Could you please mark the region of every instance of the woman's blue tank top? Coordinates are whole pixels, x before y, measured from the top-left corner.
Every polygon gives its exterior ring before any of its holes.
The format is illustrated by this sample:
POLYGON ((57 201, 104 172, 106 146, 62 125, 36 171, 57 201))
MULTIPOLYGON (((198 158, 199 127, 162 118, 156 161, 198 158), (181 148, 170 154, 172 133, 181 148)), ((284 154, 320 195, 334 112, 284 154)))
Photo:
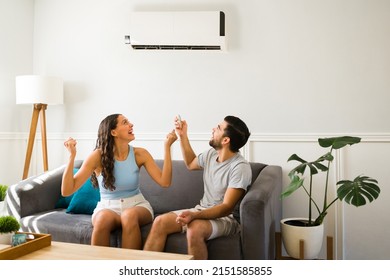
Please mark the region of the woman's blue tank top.
POLYGON ((140 193, 139 182, 139 169, 135 159, 134 151, 133 147, 129 145, 129 152, 127 158, 123 161, 119 161, 115 160, 113 173, 115 178, 115 190, 111 191, 103 186, 103 176, 100 174, 97 178, 99 185, 101 199, 116 199, 130 197, 140 193))

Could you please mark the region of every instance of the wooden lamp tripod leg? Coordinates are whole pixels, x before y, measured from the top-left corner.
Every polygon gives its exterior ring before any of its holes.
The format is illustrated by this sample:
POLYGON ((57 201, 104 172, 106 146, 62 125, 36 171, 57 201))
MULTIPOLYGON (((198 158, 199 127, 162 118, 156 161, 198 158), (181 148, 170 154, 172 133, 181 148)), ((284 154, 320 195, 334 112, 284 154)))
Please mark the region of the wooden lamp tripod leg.
POLYGON ((28 173, 31 159, 35 137, 38 119, 39 117, 40 106, 36 106, 39 104, 34 104, 32 117, 28 142, 28 145, 26 153, 24 168, 23 175, 23 179, 25 179, 28 177, 28 173))
POLYGON ((45 113, 47 106, 46 104, 42 104, 40 111, 41 133, 42 143, 43 161, 44 171, 48 171, 48 161, 47 146, 46 127, 46 122, 45 113))
POLYGON ((34 104, 33 111, 32 119, 30 128, 30 132, 29 136, 24 168, 23 177, 22 179, 26 179, 28 177, 28 173, 32 154, 35 137, 39 115, 41 118, 41 127, 42 147, 43 159, 44 171, 48 171, 48 162, 47 147, 46 126, 46 122, 45 111, 48 105, 44 104, 34 104))

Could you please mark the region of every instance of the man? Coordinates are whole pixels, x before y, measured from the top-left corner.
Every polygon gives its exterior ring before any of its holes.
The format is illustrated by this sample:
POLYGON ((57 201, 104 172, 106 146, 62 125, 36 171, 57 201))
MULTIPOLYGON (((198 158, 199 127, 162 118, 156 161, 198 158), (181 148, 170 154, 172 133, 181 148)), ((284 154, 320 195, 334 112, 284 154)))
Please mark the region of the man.
POLYGON ((181 148, 185 164, 189 170, 203 169, 204 189, 204 194, 199 204, 192 209, 180 210, 158 216, 155 220, 143 249, 153 251, 164 251, 165 243, 168 235, 177 232, 186 232, 188 251, 196 259, 207 259, 208 255, 206 241, 221 236, 227 236, 239 232, 239 224, 233 217, 232 212, 236 204, 244 194, 251 181, 252 175, 250 165, 239 153, 239 149, 245 145, 250 135, 249 131, 245 123, 237 117, 228 116, 212 130, 212 137, 209 143, 212 148, 196 156, 189 142, 187 131, 187 123, 176 118, 175 124, 177 133, 180 138, 181 148))

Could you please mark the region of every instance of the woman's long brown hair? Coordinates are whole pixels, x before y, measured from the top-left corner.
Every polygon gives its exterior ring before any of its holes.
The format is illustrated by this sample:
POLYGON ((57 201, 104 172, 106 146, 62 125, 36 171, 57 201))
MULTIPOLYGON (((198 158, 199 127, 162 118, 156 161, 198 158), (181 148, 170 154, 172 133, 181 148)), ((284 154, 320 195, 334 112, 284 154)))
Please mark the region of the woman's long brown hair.
MULTIPOLYGON (((100 148, 101 154, 101 162, 102 168, 103 184, 107 189, 111 190, 115 190, 114 182, 115 184, 115 178, 113 174, 114 164, 114 138, 111 134, 111 130, 115 129, 117 127, 118 119, 119 114, 113 114, 108 116, 102 120, 99 126, 98 135, 96 142, 95 150, 100 148)), ((92 184, 96 187, 98 187, 98 183, 95 171, 91 176, 91 177, 92 184)))

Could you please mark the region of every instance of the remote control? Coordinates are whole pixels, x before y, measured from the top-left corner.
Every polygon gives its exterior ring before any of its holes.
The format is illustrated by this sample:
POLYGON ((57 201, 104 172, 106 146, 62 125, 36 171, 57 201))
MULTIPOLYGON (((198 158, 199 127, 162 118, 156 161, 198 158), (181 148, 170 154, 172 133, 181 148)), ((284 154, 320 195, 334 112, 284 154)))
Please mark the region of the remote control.
POLYGON ((178 113, 177 117, 177 121, 181 129, 182 122, 181 124, 181 122, 182 120, 180 115, 178 113))

